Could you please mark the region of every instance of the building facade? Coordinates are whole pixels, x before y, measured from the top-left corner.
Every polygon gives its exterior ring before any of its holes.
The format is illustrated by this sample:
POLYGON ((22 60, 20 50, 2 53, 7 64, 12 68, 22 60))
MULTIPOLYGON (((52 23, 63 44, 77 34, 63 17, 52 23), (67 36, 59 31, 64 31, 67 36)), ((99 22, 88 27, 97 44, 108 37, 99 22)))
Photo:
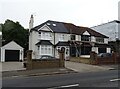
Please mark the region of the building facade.
POLYGON ((109 37, 109 41, 116 41, 118 38, 120 41, 120 21, 116 20, 106 23, 96 26, 90 28, 101 33, 109 37))
POLYGON ((55 21, 54 21, 49 20, 33 28, 30 28, 29 43, 29 50, 33 50, 33 54, 32 55, 33 59, 38 59, 43 55, 50 55, 58 58, 59 57, 58 50, 62 48, 63 46, 65 49, 65 57, 66 59, 70 57, 71 56, 75 57, 82 56, 86 56, 90 57, 90 53, 91 51, 95 51, 96 53, 111 52, 111 50, 108 44, 108 37, 97 32, 89 28, 85 27, 76 26, 76 25, 70 23, 66 23, 55 21))

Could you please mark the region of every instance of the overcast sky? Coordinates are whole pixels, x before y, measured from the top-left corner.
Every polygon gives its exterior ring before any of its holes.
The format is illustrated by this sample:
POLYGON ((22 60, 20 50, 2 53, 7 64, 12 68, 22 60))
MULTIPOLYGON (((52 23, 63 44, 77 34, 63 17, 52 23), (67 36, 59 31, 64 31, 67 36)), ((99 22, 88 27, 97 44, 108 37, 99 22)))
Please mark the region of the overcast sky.
POLYGON ((20 22, 20 24, 26 28, 28 28, 29 24, 30 15, 33 14, 34 16, 34 26, 36 26, 48 20, 52 20, 64 22, 72 23, 79 26, 83 26, 90 27, 101 24, 101 23, 105 23, 109 21, 116 20, 118 19, 118 1, 120 1, 120 0, 0 0, 0 23, 4 23, 6 19, 10 19, 11 20, 20 22))

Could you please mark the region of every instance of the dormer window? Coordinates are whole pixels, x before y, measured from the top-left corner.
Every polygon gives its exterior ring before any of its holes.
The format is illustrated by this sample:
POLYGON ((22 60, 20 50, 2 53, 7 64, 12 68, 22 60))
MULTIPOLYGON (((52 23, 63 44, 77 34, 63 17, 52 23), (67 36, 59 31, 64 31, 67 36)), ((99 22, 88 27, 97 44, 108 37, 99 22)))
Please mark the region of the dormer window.
POLYGON ((82 35, 81 37, 81 41, 90 41, 90 36, 88 35, 82 35))
POLYGON ((96 37, 96 42, 103 43, 104 43, 104 38, 98 37, 96 37))
POLYGON ((56 26, 56 24, 53 24, 53 26, 56 26))
POLYGON ((71 35, 71 40, 75 40, 76 38, 76 36, 75 35, 71 35))
POLYGON ((50 23, 47 23, 47 25, 50 25, 50 23))

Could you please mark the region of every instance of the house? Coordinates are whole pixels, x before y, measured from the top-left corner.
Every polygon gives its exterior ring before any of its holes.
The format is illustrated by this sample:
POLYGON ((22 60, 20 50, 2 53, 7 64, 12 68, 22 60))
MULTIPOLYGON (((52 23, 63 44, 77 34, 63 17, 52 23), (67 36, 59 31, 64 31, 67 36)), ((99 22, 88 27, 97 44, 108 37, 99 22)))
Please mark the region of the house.
POLYGON ((22 61, 23 59, 23 47, 22 47, 15 42, 13 41, 10 42, 5 45, 4 45, 0 48, 1 50, 1 57, 0 55, 1 59, 0 57, 1 61, 0 59, 1 62, 5 62, 18 61, 22 61))
POLYGON ((100 25, 91 27, 91 29, 92 29, 101 33, 109 37, 109 41, 113 41, 120 40, 120 29, 119 31, 120 27, 120 21, 116 20, 112 21, 111 21, 107 23, 101 24, 100 25))
POLYGON ((1 59, 1 53, 2 41, 2 32, 0 32, 0 61, 1 59))
POLYGON ((0 48, 2 45, 2 32, 0 32, 0 48))
MULTIPOLYGON (((100 33, 95 31, 90 28, 77 26, 75 25, 74 24, 61 22, 48 20, 48 21, 45 22, 33 28, 30 28, 29 43, 29 50, 33 50, 32 58, 34 59, 38 59, 42 56, 40 55, 50 55, 59 58, 58 49, 62 49, 60 48, 63 47, 65 48, 65 58, 67 58, 71 56, 75 57, 79 56, 83 56, 90 57, 90 53, 91 51, 95 51, 97 53, 102 53, 111 52, 111 50, 108 44, 108 37, 100 33)), ((29 26, 33 26, 33 24, 34 23, 30 23, 31 25, 29 26)), ((33 16, 31 21, 33 22, 33 18, 33 16)))

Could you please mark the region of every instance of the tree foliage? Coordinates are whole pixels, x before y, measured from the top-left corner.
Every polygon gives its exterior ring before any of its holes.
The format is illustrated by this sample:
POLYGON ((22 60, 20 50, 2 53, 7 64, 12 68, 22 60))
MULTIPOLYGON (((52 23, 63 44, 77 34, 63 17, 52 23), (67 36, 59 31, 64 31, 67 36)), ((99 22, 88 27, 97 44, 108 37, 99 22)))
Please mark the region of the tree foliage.
POLYGON ((4 24, 1 24, 2 30, 2 41, 3 39, 2 43, 3 45, 8 43, 8 42, 12 41, 12 40, 16 42, 20 45, 26 50, 28 49, 28 29, 24 29, 24 27, 23 27, 18 23, 20 22, 14 22, 11 20, 6 20, 4 24))

